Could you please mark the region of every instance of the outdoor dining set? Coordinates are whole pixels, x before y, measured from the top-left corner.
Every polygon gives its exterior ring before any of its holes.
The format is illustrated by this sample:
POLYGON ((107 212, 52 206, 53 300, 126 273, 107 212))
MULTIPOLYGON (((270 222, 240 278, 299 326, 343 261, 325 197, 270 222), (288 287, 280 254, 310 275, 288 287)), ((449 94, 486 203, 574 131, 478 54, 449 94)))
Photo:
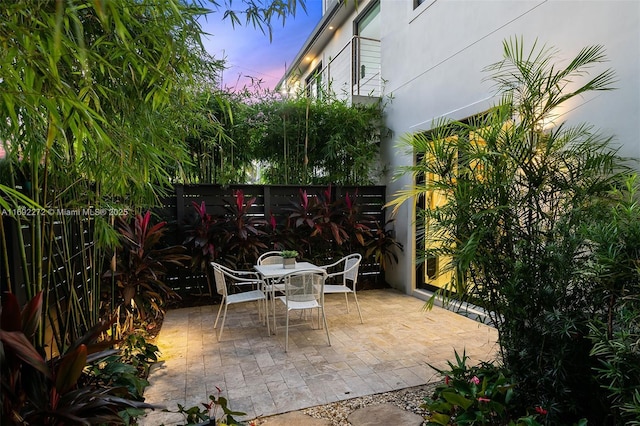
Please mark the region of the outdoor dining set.
POLYGON ((308 262, 296 262, 290 266, 286 265, 281 251, 269 251, 259 257, 253 271, 240 271, 231 269, 215 262, 211 263, 214 273, 217 292, 223 297, 214 324, 214 329, 216 329, 222 313, 222 319, 217 337, 220 341, 223 332, 228 306, 234 304, 256 302, 261 321, 265 324, 269 335, 276 334, 278 326, 276 319, 277 304, 285 307, 285 351, 288 351, 290 315, 293 311, 299 311, 301 317, 313 319, 309 313, 316 309, 318 328, 325 328, 328 344, 331 345, 324 306, 324 294, 345 294, 347 312, 349 312, 348 293, 353 294, 361 323, 363 322, 356 293, 359 266, 363 256, 359 254, 350 254, 331 264, 318 266, 308 262))

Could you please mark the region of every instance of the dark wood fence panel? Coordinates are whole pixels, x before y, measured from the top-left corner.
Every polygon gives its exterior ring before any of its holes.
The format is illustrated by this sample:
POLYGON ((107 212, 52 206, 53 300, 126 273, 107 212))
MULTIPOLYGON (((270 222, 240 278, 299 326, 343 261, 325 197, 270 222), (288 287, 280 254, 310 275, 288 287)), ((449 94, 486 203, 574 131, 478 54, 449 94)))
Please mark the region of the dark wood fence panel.
MULTIPOLYGON (((48 291, 43 297, 49 308, 48 315, 45 321, 46 335, 50 336, 54 326, 58 333, 63 333, 62 340, 73 341, 86 331, 99 316, 99 292, 93 290, 100 288, 101 262, 94 257, 94 221, 92 217, 83 216, 81 210, 52 210, 55 214, 21 215, 18 220, 8 216, 3 217, 4 229, 7 239, 9 274, 4 270, 0 271, 0 292, 12 291, 23 306, 29 299, 26 283, 30 281, 29 287, 31 291, 40 286, 48 291), (38 229, 45 237, 40 251, 35 251, 34 229, 38 229), (41 262, 37 262, 35 257, 39 252, 42 257, 41 262), (9 278, 12 284, 9 290, 9 278), (35 284, 36 279, 42 284, 35 284), (65 324, 62 329, 58 324, 65 324)), ((48 350, 54 353, 57 349, 56 341, 48 336, 48 350)))
MULTIPOLYGON (((323 186, 270 185, 233 185, 225 186, 210 184, 200 185, 176 185, 174 194, 162 200, 162 207, 153 211, 159 218, 173 225, 171 234, 166 241, 171 244, 181 244, 186 238, 184 225, 189 221, 189 217, 195 215, 193 204, 199 205, 204 201, 208 213, 214 215, 228 215, 227 207, 235 201, 235 192, 241 190, 245 198, 255 198, 255 202, 249 211, 250 215, 268 220, 273 215, 279 223, 283 223, 293 207, 299 204, 304 190, 308 199, 324 193, 329 187, 323 186)), ((371 218, 367 224, 375 232, 377 224, 384 226, 385 218, 383 208, 385 201, 385 186, 349 187, 330 186, 330 201, 342 199, 348 194, 361 208, 363 213, 371 218)), ((167 284, 180 293, 209 292, 205 274, 193 271, 173 269, 167 277, 167 284)), ((378 264, 368 261, 360 265, 363 278, 374 281, 378 280, 380 272, 378 264)))
MULTIPOLYGON (((246 198, 255 197, 255 202, 248 214, 267 219, 272 215, 282 218, 289 214, 289 210, 300 200, 300 191, 305 190, 308 198, 316 196, 326 190, 326 186, 307 186, 303 187, 291 185, 235 185, 225 186, 205 184, 201 185, 176 185, 175 194, 162 200, 162 208, 153 210, 158 216, 169 222, 175 222, 180 227, 188 216, 194 213, 193 203, 200 205, 203 201, 207 208, 207 212, 213 215, 227 215, 227 208, 234 200, 235 191, 241 190, 246 198), (175 212, 170 211, 175 207, 175 212)), ((367 187, 331 187, 331 201, 338 199, 348 195, 356 198, 356 202, 360 205, 364 214, 371 216, 374 221, 384 222, 384 215, 383 208, 385 201, 385 186, 369 186, 367 187)))
MULTIPOLYGON (((227 208, 234 201, 234 191, 241 190, 245 197, 255 197, 255 202, 250 211, 251 215, 268 220, 273 214, 279 223, 283 223, 291 208, 300 201, 302 190, 310 198, 322 193, 329 188, 322 186, 271 185, 233 185, 227 186, 203 184, 199 185, 176 185, 172 194, 162 198, 158 206, 153 209, 154 217, 169 223, 169 230, 165 235, 165 243, 169 245, 183 244, 185 240, 185 224, 188 216, 195 214, 193 204, 205 203, 208 213, 215 215, 229 214, 227 208)), ((88 303, 83 298, 87 297, 85 280, 91 276, 86 269, 92 267, 91 250, 81 250, 81 247, 92 247, 93 221, 84 217, 65 217, 65 224, 53 222, 51 243, 55 246, 50 261, 51 267, 45 267, 54 276, 50 277, 53 284, 51 296, 65 301, 69 296, 70 288, 76 289, 74 297, 81 297, 80 303, 88 303), (83 259, 79 252, 89 257, 83 259), (73 264, 72 270, 66 269, 73 264)), ((355 198, 363 213, 372 217, 369 226, 384 225, 385 186, 357 187, 331 187, 331 201, 338 200, 348 195, 355 198)), ((205 274, 184 268, 173 268, 166 278, 167 284, 176 291, 191 293, 209 290, 205 274)), ((21 250, 16 222, 8 217, 4 217, 5 233, 8 237, 9 268, 11 276, 21 283, 22 271, 19 254, 21 250)), ((375 280, 379 274, 379 266, 369 262, 362 265, 362 274, 375 280)), ((31 254, 31 235, 28 227, 23 227, 22 232, 26 253, 31 254)), ((0 267, 1 290, 6 291, 4 263, 0 267)), ((20 301, 25 302, 24 285, 17 285, 20 301)), ((31 267, 30 257, 27 267, 31 267)))

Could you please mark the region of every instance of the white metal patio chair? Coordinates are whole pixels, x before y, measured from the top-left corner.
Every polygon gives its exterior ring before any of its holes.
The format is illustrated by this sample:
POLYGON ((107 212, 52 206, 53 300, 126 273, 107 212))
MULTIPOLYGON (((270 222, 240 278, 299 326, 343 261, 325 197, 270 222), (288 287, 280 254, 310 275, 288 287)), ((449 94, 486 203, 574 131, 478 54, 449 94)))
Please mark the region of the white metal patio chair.
MULTIPOLYGON (((318 324, 321 329, 323 325, 326 333, 329 346, 331 346, 329 332, 324 309, 324 284, 327 276, 326 272, 319 270, 304 270, 290 273, 284 276, 284 283, 285 287, 284 296, 277 297, 286 307, 285 344, 285 352, 288 352, 289 330, 289 319, 291 311, 297 310, 304 311, 312 309, 318 309, 318 324)), ((313 326, 313 316, 311 316, 312 328, 313 326)))
MULTIPOLYGON (((275 300, 274 298, 276 293, 282 294, 284 291, 284 284, 281 279, 264 279, 264 290, 267 297, 271 294, 272 311, 275 312, 275 300)), ((281 255, 281 251, 269 251, 260 255, 257 261, 257 265, 268 265, 283 264, 283 258, 281 255)), ((274 329, 275 327, 275 313, 274 315, 274 329)))
MULTIPOLYGON (((214 329, 216 329, 221 312, 224 310, 220 330, 216 340, 220 341, 224 328, 228 306, 234 304, 249 302, 258 302, 258 314, 262 319, 262 308, 264 308, 266 313, 266 297, 262 287, 265 285, 257 273, 249 271, 236 271, 214 262, 211 262, 214 272, 217 292, 223 297, 214 324, 214 329), (252 287, 257 285, 258 289, 229 294, 229 289, 230 285, 237 286, 251 285, 252 287)), ((269 321, 266 321, 268 334, 270 336, 269 321)))
POLYGON ((340 293, 344 294, 347 307, 347 313, 349 313, 349 307, 348 294, 352 292, 356 304, 361 323, 363 323, 363 320, 358 301, 356 291, 359 267, 362 257, 359 253, 355 253, 346 256, 334 263, 327 265, 321 267, 327 271, 339 269, 339 272, 328 273, 327 279, 337 278, 340 284, 325 284, 324 289, 324 294, 335 294, 340 293), (347 285, 349 280, 351 283, 351 288, 347 285), (342 263, 345 265, 341 267, 342 263))
POLYGON ((257 261, 257 265, 274 264, 283 264, 283 258, 281 255, 281 251, 269 251, 260 255, 257 261))

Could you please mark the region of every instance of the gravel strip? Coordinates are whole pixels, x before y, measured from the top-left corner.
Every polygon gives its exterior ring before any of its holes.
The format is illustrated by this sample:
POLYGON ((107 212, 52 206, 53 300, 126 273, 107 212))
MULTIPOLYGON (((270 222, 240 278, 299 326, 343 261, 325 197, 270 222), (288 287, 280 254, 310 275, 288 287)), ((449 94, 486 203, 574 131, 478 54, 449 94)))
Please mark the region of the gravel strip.
MULTIPOLYGON (((409 388, 377 394, 364 396, 313 407, 301 410, 301 412, 315 418, 331 420, 333 426, 351 426, 351 424, 347 419, 350 413, 360 408, 370 405, 385 403, 394 404, 400 408, 417 414, 423 416, 427 415, 427 411, 420 407, 424 402, 424 397, 431 396, 436 386, 441 383, 437 382, 409 388)), ((259 420, 258 425, 263 424, 259 420)), ((427 424, 426 420, 422 426, 427 424)))

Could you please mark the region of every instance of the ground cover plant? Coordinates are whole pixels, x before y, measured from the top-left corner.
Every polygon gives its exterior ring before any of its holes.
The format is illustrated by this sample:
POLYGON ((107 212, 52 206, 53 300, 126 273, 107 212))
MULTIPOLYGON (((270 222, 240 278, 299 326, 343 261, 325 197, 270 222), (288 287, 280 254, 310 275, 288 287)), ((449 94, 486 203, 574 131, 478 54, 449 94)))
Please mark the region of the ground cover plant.
MULTIPOLYGON (((455 362, 448 361, 449 369, 445 370, 434 368, 444 377, 444 383, 438 386, 430 397, 425 398, 424 406, 429 412, 427 419, 429 424, 448 425, 454 423, 458 425, 482 425, 505 424, 509 421, 511 415, 510 411, 514 395, 514 383, 508 371, 491 363, 482 363, 476 366, 467 366, 468 358, 465 353, 461 355, 455 352, 455 362)), ((541 407, 536 407, 539 416, 545 415, 546 411, 541 407)), ((534 419, 530 418, 529 426, 535 425, 534 419)))
MULTIPOLYGON (((245 422, 239 422, 232 416, 243 416, 247 413, 232 410, 228 405, 228 401, 225 397, 221 396, 222 390, 216 387, 218 392, 217 396, 215 395, 209 395, 208 401, 195 406, 187 407, 177 403, 177 410, 173 411, 166 409, 163 411, 170 412, 174 412, 182 414, 187 425, 204 424, 226 426, 242 426, 248 424, 245 422)), ((255 422, 250 422, 249 426, 255 425, 255 422)))
POLYGON ((538 406, 545 410, 544 424, 574 424, 586 419, 592 424, 618 424, 630 420, 637 409, 637 374, 638 346, 633 344, 638 324, 629 319, 637 313, 638 247, 632 224, 637 218, 637 192, 622 184, 628 169, 609 144, 610 140, 587 125, 558 123, 557 113, 567 101, 593 92, 611 90, 615 77, 611 70, 588 73, 606 60, 602 46, 585 47, 573 58, 559 65, 556 50, 535 43, 528 49, 520 38, 504 41, 504 59, 487 68, 502 99, 493 109, 463 122, 436 122, 433 131, 407 137, 409 147, 422 155, 419 163, 402 171, 428 176, 424 184, 399 193, 392 204, 398 205, 414 197, 436 194, 446 199, 446 203, 422 212, 418 220, 428 225, 426 254, 450 260, 445 267, 454 272, 452 280, 441 293, 455 292, 458 297, 481 301, 498 331, 503 365, 513 381, 512 421, 538 406), (594 229, 610 230, 595 234, 594 229))

